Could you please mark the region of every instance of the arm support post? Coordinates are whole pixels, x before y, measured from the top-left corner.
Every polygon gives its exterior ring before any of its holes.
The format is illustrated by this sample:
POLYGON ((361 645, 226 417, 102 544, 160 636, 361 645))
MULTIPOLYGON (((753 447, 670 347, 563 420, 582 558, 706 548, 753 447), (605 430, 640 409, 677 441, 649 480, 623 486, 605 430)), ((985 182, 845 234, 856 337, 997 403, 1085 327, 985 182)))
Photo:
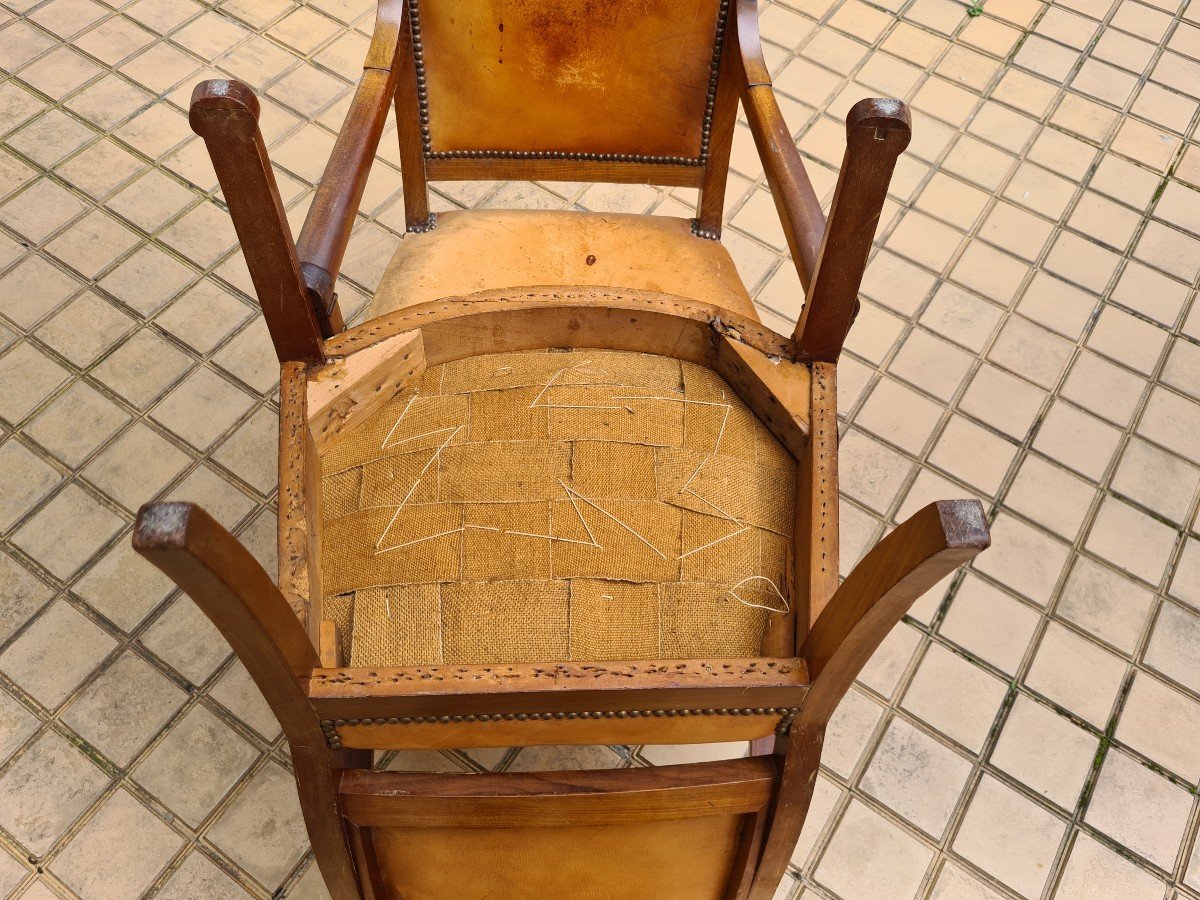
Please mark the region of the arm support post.
POLYGON ((263 694, 293 743, 325 745, 314 711, 299 685, 321 664, 311 640, 280 591, 247 549, 197 505, 180 502, 149 503, 140 508, 133 534, 133 548, 175 582, 207 616, 227 640, 263 694))
POLYGON ((808 727, 825 725, 837 704, 876 649, 917 599, 946 575, 968 562, 991 543, 982 505, 977 500, 937 501, 918 511, 875 546, 847 577, 813 624, 799 654, 807 659, 813 685, 799 716, 808 727))
POLYGON ((898 100, 866 99, 854 105, 847 117, 847 145, 832 205, 806 301, 794 333, 800 356, 811 360, 836 362, 858 307, 858 291, 897 158, 909 143, 911 132, 908 108, 898 100))
POLYGON ((307 291, 321 321, 323 333, 327 338, 345 329, 334 288, 396 88, 399 68, 396 64, 402 4, 393 0, 386 0, 379 7, 373 40, 364 65, 364 71, 315 194, 297 243, 297 250, 307 291))
POLYGON ((280 361, 319 362, 323 360, 322 332, 301 273, 298 258, 261 132, 258 126, 259 104, 252 90, 238 81, 211 80, 198 83, 192 94, 189 116, 190 127, 205 141, 229 209, 263 313, 280 361))
POLYGON ((819 202, 774 95, 770 77, 763 57, 759 32, 757 4, 752 0, 737 0, 735 23, 739 54, 737 66, 743 106, 771 191, 787 242, 803 288, 807 292, 816 266, 825 220, 819 202))
POLYGON ((783 752, 781 784, 749 900, 768 900, 773 896, 800 835, 814 789, 825 730, 834 709, 874 651, 917 599, 946 575, 973 558, 991 543, 982 505, 977 500, 937 501, 918 511, 872 549, 844 581, 814 623, 799 653, 808 663, 812 685, 787 738, 777 750, 783 752))

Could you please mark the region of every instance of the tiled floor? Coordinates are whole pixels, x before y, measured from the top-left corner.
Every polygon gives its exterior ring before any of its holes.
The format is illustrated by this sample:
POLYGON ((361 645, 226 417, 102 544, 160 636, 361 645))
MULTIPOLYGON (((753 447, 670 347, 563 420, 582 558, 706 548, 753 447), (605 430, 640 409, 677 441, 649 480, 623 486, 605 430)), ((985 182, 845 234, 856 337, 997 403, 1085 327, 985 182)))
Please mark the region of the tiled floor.
MULTIPOLYGON (((994 545, 971 570, 924 600, 890 637, 833 721, 808 827, 779 898, 1200 898, 1196 792, 1200 773, 1200 307, 1193 308, 1200 263, 1200 11, 1183 0, 978 0, 781 0, 763 5, 762 26, 782 105, 820 191, 830 193, 844 145, 840 117, 862 95, 900 95, 913 104, 915 140, 899 167, 841 372, 845 564, 927 499, 979 495, 994 515, 994 545)), ((211 627, 128 549, 133 510, 151 496, 198 499, 271 564, 274 537, 275 363, 226 214, 211 198, 216 181, 183 112, 192 84, 217 72, 245 80, 263 95, 263 125, 297 226, 332 143, 365 49, 372 0, 133 0, 0 0, 0 600, 0 896, 106 898, 319 897, 276 722, 211 627)), ((737 129, 725 240, 773 326, 789 330, 800 296, 746 128, 737 129)), ((687 214, 688 192, 603 186, 457 184, 436 199, 442 209, 457 205, 570 207, 687 214)), ((340 285, 344 304, 353 310, 374 285, 403 225, 395 140, 385 138, 340 285)), ((468 769, 660 763, 678 753, 544 748, 391 762, 468 769)))

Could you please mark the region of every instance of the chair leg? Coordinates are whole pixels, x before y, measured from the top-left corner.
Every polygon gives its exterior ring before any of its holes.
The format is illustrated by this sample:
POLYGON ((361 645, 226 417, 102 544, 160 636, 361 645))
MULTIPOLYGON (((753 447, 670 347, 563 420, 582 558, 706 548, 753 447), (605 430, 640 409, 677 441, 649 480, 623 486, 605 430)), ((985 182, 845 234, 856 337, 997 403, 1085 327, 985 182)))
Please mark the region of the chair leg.
POLYGON ((837 360, 858 307, 858 291, 897 158, 909 143, 911 130, 907 107, 897 100, 865 99, 854 105, 847 116, 847 145, 820 251, 801 315, 794 332, 798 353, 806 359, 830 362, 837 360))
POLYGON ((319 664, 316 650, 287 601, 248 550, 200 508, 191 503, 151 503, 140 509, 133 536, 133 548, 181 587, 225 637, 276 715, 289 742, 300 802, 317 861, 334 900, 362 900, 342 823, 337 792, 341 769, 371 767, 370 752, 331 750, 301 684, 319 664))
POLYGON ((281 362, 292 361, 316 363, 323 360, 322 329, 309 295, 258 122, 259 104, 252 90, 238 81, 208 80, 197 85, 192 95, 189 118, 192 129, 204 139, 222 188, 271 337, 281 362))
POLYGON ((338 793, 342 769, 354 768, 371 769, 372 758, 371 751, 333 751, 326 748, 298 747, 292 746, 291 755, 301 808, 316 862, 333 900, 365 900, 353 859, 338 793))
POLYGON ((945 576, 989 546, 990 538, 982 505, 976 500, 938 501, 917 512, 874 547, 843 582, 813 625, 799 653, 808 663, 812 684, 783 748, 783 770, 766 842, 749 900, 770 900, 784 874, 802 829, 815 785, 826 726, 837 705, 867 661, 916 600, 945 576))

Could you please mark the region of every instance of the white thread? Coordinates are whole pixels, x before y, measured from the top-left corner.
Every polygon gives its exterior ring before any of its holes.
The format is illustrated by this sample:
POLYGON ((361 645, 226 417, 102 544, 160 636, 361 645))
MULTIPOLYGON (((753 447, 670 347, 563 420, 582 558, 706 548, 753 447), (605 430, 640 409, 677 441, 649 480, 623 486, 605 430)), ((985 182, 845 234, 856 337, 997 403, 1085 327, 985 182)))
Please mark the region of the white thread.
POLYGON ((593 546, 599 548, 600 546, 574 499, 573 492, 560 478, 559 483, 563 489, 577 516, 580 522, 583 526, 593 546))
POLYGON ((748 526, 745 526, 736 531, 721 537, 706 544, 688 551, 680 555, 677 559, 682 559, 693 554, 710 548, 724 541, 737 536, 750 530, 748 526))
POLYGON ((462 533, 464 528, 460 526, 459 528, 431 535, 425 536, 406 542, 388 547, 387 549, 379 551, 380 554, 436 539, 445 536, 462 533))
POLYGON ((393 425, 384 439, 381 445, 381 450, 386 448, 388 442, 399 425, 416 399, 418 395, 414 394, 410 399, 393 425))
POLYGON ((741 580, 728 590, 728 594, 734 597, 739 602, 748 607, 763 609, 769 612, 786 614, 790 612, 790 605, 787 599, 782 593, 774 581, 763 575, 751 575, 741 580), (745 600, 735 591, 743 585, 753 580, 762 580, 767 582, 772 588, 784 605, 782 610, 745 600))
POLYGON ((724 511, 724 510, 711 501, 701 495, 690 489, 686 489, 680 493, 686 493, 691 495, 700 501, 718 512, 721 518, 734 522, 740 525, 744 524, 742 521, 724 511))
MULTIPOLYGON (((376 555, 388 551, 380 548, 386 536, 401 512, 421 482, 424 475, 443 450, 454 438, 463 426, 460 425, 454 429, 450 436, 437 448, 416 479, 380 536, 375 545, 376 555)), ((396 547, 392 547, 387 550, 396 549, 396 547)), ((396 546, 407 546, 406 544, 396 546)))
POLYGON ((421 434, 408 437, 395 442, 389 445, 385 442, 383 446, 381 446, 381 450, 390 449, 403 445, 405 443, 411 442, 442 433, 451 430, 452 426, 438 429, 421 434))
POLYGON ((576 495, 586 503, 609 518, 631 534, 665 560, 669 558, 657 548, 647 539, 621 520, 581 494, 578 494, 564 484, 563 486, 571 493, 576 495))

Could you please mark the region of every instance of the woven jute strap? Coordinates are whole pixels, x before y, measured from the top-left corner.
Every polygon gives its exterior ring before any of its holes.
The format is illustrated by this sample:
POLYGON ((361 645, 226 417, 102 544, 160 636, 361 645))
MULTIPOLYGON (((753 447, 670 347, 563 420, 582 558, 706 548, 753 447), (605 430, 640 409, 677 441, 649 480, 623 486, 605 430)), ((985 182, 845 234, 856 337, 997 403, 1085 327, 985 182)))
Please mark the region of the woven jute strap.
POLYGON ((703 367, 665 357, 616 351, 533 351, 475 357, 429 368, 420 381, 328 447, 323 457, 322 563, 326 615, 340 624, 351 665, 379 665, 746 656, 758 654, 769 609, 779 609, 793 522, 795 461, 719 376, 703 367))

